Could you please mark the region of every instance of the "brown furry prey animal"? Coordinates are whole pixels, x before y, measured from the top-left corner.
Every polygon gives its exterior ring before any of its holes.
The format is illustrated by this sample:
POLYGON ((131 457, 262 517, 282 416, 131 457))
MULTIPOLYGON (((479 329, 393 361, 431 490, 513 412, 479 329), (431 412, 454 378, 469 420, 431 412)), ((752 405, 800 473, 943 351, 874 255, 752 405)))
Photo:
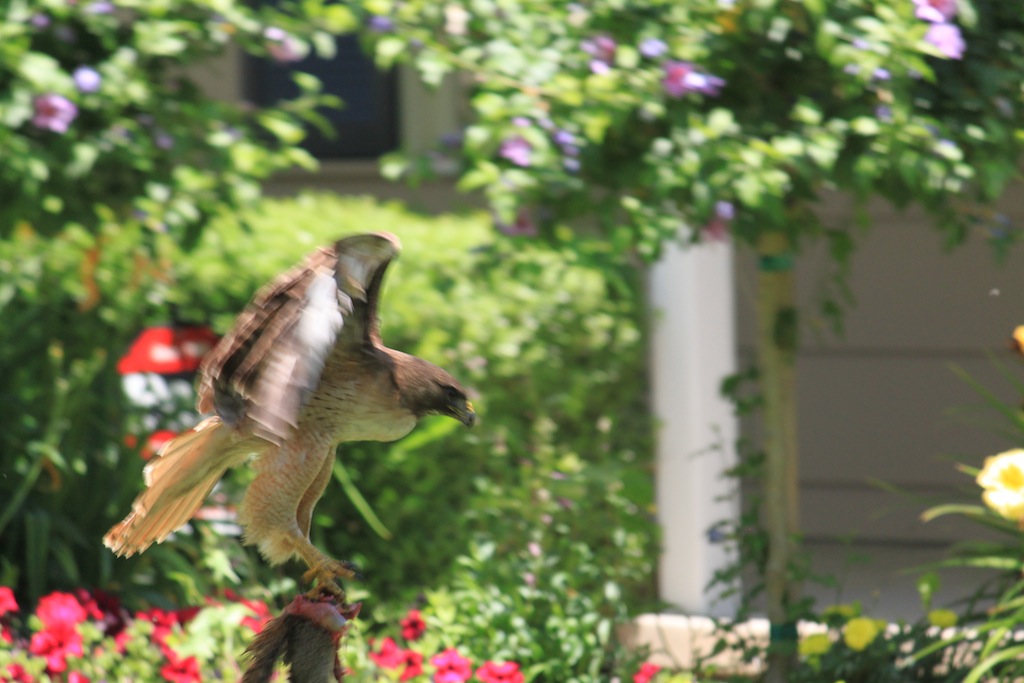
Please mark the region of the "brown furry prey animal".
POLYGON ((341 595, 336 578, 354 576, 350 565, 323 554, 308 540, 312 513, 331 476, 336 447, 343 442, 366 440, 391 441, 407 435, 424 415, 448 415, 471 427, 477 418, 460 384, 446 371, 422 359, 388 348, 381 342, 377 314, 382 278, 389 263, 401 251, 398 239, 387 232, 348 237, 319 250, 260 290, 237 318, 232 328, 201 362, 197 404, 199 412, 215 414, 169 442, 143 472, 147 488, 134 501, 130 514, 106 533, 103 543, 118 555, 130 556, 158 543, 191 519, 226 470, 252 459, 257 474, 241 503, 240 516, 247 543, 254 544, 275 565, 297 555, 310 567, 303 578, 341 595))

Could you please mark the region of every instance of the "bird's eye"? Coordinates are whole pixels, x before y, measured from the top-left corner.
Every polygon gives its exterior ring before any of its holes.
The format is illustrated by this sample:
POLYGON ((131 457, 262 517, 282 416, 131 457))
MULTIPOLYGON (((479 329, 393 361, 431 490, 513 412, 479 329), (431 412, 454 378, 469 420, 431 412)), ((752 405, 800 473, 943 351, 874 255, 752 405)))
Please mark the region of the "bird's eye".
POLYGON ((460 394, 456 388, 450 386, 446 386, 445 389, 446 395, 449 400, 453 400, 459 398, 460 394))

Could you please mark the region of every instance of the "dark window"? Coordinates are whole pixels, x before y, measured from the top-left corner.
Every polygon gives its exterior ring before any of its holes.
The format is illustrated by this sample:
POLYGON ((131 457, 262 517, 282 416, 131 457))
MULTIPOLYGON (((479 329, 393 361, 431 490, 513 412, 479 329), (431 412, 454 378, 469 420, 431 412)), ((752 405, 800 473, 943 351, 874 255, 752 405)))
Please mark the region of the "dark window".
POLYGON ((248 57, 245 70, 245 93, 249 100, 260 105, 270 105, 281 99, 295 97, 299 92, 290 75, 296 71, 312 74, 322 82, 324 92, 340 97, 345 105, 342 109, 326 108, 320 112, 332 125, 338 134, 333 138, 324 137, 316 127, 310 127, 309 134, 303 146, 313 155, 320 159, 372 158, 398 148, 396 78, 393 70, 386 72, 378 70, 371 59, 363 53, 355 36, 343 36, 337 39, 337 52, 333 59, 327 60, 312 56, 298 62, 283 64, 271 60, 248 57))

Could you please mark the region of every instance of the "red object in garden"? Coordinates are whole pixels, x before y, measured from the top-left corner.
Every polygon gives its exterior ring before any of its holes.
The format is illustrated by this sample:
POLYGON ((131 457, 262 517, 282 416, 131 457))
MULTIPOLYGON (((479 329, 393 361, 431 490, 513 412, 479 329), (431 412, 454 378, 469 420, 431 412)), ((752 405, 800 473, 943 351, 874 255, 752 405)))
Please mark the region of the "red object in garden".
POLYGON ((436 667, 435 683, 463 683, 473 676, 471 661, 463 656, 454 648, 449 648, 431 658, 430 663, 436 667))
POLYGON ((647 662, 642 665, 637 673, 633 677, 634 683, 649 683, 657 673, 661 670, 660 666, 651 662, 647 662))
POLYGON ((4 586, 0 586, 0 617, 8 613, 18 612, 19 608, 11 588, 4 586))
POLYGON ((476 675, 482 683, 523 683, 524 676, 520 669, 518 664, 514 662, 505 662, 500 664, 488 661, 481 667, 477 670, 476 675))
POLYGON ((118 373, 125 374, 149 372, 165 375, 191 373, 196 371, 202 358, 220 338, 207 326, 166 326, 148 327, 140 333, 127 352, 118 362, 118 373))
POLYGON ((402 637, 407 641, 415 641, 422 637, 426 629, 426 625, 419 610, 412 609, 408 612, 406 617, 400 621, 402 629, 402 637))

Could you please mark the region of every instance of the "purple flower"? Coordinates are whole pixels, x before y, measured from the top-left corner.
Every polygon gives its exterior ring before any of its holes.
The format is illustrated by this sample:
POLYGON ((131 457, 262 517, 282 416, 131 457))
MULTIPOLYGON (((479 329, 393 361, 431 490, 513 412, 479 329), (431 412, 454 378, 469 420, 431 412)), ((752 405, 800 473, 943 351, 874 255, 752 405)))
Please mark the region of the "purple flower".
POLYGON ((576 142, 576 137, 570 132, 561 128, 552 136, 555 143, 561 146, 565 146, 574 145, 576 142))
POLYGON ((512 124, 517 127, 530 127, 532 124, 530 119, 526 117, 521 116, 517 116, 512 119, 512 124))
POLYGON ((652 59, 656 58, 664 54, 668 49, 668 45, 661 39, 651 37, 643 40, 639 45, 639 51, 642 56, 652 59))
POLYGON ((372 15, 367 22, 367 27, 372 31, 378 33, 385 33, 393 31, 395 27, 394 21, 388 17, 380 15, 372 15))
POLYGON ((279 27, 269 27, 264 30, 263 36, 268 40, 267 49, 273 59, 282 63, 299 61, 304 57, 304 53, 302 45, 298 40, 279 27))
POLYGON ((85 7, 85 11, 90 14, 108 14, 114 11, 114 7, 113 3, 104 0, 100 0, 91 3, 85 7))
POLYGON ((580 160, 572 157, 563 159, 563 166, 566 172, 573 174, 577 173, 580 170, 581 166, 580 160))
POLYGON ((875 112, 876 117, 881 121, 888 122, 892 121, 892 110, 890 106, 884 105, 880 105, 876 107, 875 112))
POLYGON ((154 136, 154 142, 157 147, 164 150, 168 150, 172 149, 175 143, 174 137, 170 134, 162 130, 158 130, 154 136))
POLYGON ((581 48, 584 52, 592 56, 590 64, 591 71, 596 74, 601 74, 609 71, 614 61, 617 48, 617 44, 614 39, 607 36, 598 36, 594 38, 582 41, 581 48))
POLYGON ((713 215, 709 221, 702 227, 702 234, 705 239, 711 241, 725 241, 728 236, 729 226, 735 215, 735 210, 734 205, 730 202, 722 200, 716 202, 713 215))
POLYGON ((724 80, 712 75, 698 72, 693 64, 687 62, 667 61, 664 66, 665 75, 662 82, 664 89, 669 96, 678 98, 688 93, 697 93, 712 96, 718 95, 721 88, 725 84, 724 80))
POLYGON ((957 14, 957 7, 956 0, 913 0, 916 7, 915 16, 920 19, 933 23, 941 24, 949 21, 957 14))
POLYGON ((874 70, 872 75, 873 79, 880 81, 887 81, 891 79, 891 72, 887 69, 880 67, 874 70))
POLYGON ((500 156, 510 161, 517 166, 526 167, 530 166, 531 162, 532 147, 528 141, 519 135, 508 139, 502 142, 499 152, 500 156))
POLYGON ((966 45, 959 28, 955 25, 946 23, 936 23, 930 27, 925 37, 925 41, 937 47, 942 54, 951 59, 961 59, 963 55, 966 45))
POLYGON ((98 91, 102 83, 102 78, 98 72, 93 68, 88 66, 80 66, 73 72, 72 77, 76 87, 81 92, 86 93, 90 93, 98 91))
POLYGON ((33 26, 40 29, 48 27, 51 23, 51 19, 47 14, 37 13, 30 18, 29 22, 33 26))
POLYGON ((33 101, 35 114, 31 121, 36 127, 58 133, 65 133, 73 120, 77 117, 78 111, 76 105, 66 98, 58 94, 50 93, 37 96, 33 101))

